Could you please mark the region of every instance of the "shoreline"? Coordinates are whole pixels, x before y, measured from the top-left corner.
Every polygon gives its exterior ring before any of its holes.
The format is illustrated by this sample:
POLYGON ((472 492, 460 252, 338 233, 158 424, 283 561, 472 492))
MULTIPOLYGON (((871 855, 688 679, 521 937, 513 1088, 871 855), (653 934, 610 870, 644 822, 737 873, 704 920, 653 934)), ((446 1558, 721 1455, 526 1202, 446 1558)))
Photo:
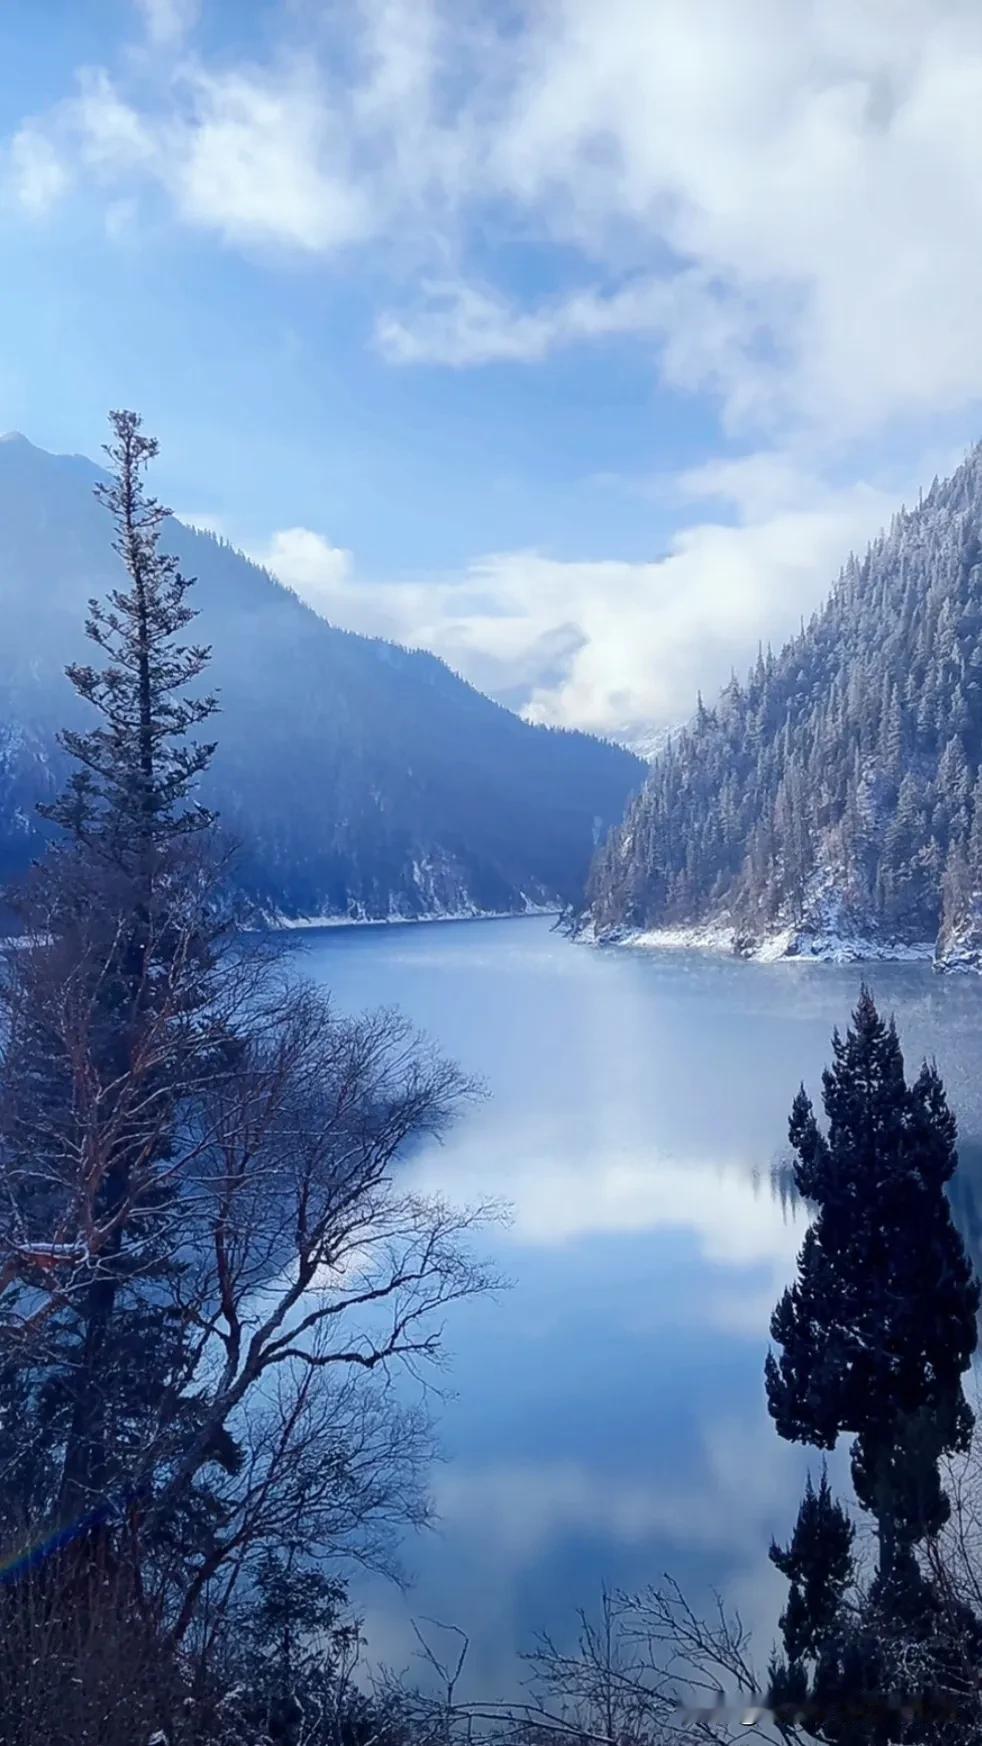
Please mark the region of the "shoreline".
POLYGON ((717 956, 727 956, 761 964, 794 963, 824 963, 841 964, 871 962, 928 963, 941 972, 975 967, 938 958, 935 941, 885 942, 862 936, 848 936, 829 933, 824 935, 786 928, 754 941, 730 924, 719 923, 688 927, 625 930, 604 936, 585 934, 581 938, 599 947, 619 946, 637 950, 662 951, 695 951, 717 956))
MULTIPOLYGON (((564 913, 560 905, 501 911, 470 910, 457 912, 432 912, 415 916, 356 917, 333 914, 290 917, 279 914, 264 914, 257 924, 241 928, 242 933, 279 932, 338 931, 350 928, 365 929, 404 926, 473 923, 493 921, 556 917, 564 913)), ((31 943, 29 935, 0 935, 0 948, 22 948, 31 943)))
POLYGON ((560 906, 531 906, 526 908, 501 911, 472 910, 429 912, 416 915, 392 915, 376 917, 330 914, 289 917, 281 913, 265 915, 262 925, 270 931, 291 931, 340 930, 348 928, 377 928, 474 922, 556 916, 562 913, 560 906))

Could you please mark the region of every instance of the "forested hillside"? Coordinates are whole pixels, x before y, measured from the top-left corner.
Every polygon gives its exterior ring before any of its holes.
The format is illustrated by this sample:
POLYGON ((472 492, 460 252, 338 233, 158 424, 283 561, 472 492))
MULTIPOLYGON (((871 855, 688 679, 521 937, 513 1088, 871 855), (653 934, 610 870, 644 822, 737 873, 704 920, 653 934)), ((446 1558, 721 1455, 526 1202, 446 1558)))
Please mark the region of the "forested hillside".
MULTIPOLYGON (((377 917, 504 910, 568 901, 581 891, 595 846, 642 778, 643 764, 622 749, 582 735, 532 728, 470 687, 433 656, 337 630, 226 543, 172 521, 166 536, 183 569, 196 577, 201 637, 214 646, 213 682, 219 696, 218 754, 201 790, 239 846, 238 881, 269 912, 377 917)), ((118 568, 92 488, 100 472, 84 458, 51 456, 17 436, 0 442, 0 607, 0 879, 25 867, 40 845, 35 804, 61 789, 66 769, 53 739, 58 726, 82 719, 63 672, 67 660, 87 657, 81 628, 87 598, 114 585, 118 568)))
POLYGON ((590 881, 590 910, 597 931, 713 923, 730 924, 747 944, 785 927, 792 931, 791 949, 810 949, 832 935, 888 945, 939 939, 948 958, 973 953, 982 865, 982 447, 977 447, 949 480, 935 484, 914 511, 902 511, 862 559, 850 558, 825 607, 779 655, 762 654, 743 684, 734 678, 712 709, 703 705, 654 762, 646 785, 598 856, 590 881))

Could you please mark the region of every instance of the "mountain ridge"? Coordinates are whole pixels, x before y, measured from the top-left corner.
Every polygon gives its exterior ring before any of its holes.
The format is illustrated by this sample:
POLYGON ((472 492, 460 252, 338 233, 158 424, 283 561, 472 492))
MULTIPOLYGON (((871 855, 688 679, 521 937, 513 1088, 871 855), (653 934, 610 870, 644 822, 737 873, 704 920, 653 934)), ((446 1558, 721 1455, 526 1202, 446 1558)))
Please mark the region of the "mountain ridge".
MULTIPOLYGON (((533 727, 469 685, 436 656, 334 627, 225 539, 173 519, 162 543, 199 582, 192 597, 201 614, 193 633, 214 648, 208 687, 219 692, 218 753, 201 796, 219 810, 228 833, 240 844, 236 877, 260 910, 287 918, 312 914, 361 918, 512 911, 566 904, 581 888, 596 843, 644 772, 639 759, 605 741, 533 727)), ((63 674, 67 661, 84 656, 85 603, 119 579, 108 519, 92 493, 102 470, 85 456, 52 456, 15 432, 0 446, 0 590, 6 635, 0 653, 0 876, 16 875, 37 852, 45 836, 34 806, 58 790, 66 772, 55 731, 85 718, 63 674)))
POLYGON ((972 968, 982 961, 982 446, 976 444, 949 479, 935 481, 914 509, 902 509, 861 558, 850 557, 823 606, 778 655, 762 653, 743 684, 733 679, 712 709, 703 706, 653 761, 646 783, 596 856, 588 885, 588 914, 596 937, 688 932, 728 941, 737 951, 819 955, 908 954, 934 940, 937 963, 972 968))

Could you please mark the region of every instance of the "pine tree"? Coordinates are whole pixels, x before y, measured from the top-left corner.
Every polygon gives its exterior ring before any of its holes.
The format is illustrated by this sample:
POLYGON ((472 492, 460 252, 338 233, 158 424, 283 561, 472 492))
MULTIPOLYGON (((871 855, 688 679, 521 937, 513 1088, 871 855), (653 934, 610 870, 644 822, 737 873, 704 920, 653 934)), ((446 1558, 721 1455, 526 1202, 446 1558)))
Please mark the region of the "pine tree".
POLYGON ((865 988, 845 1037, 833 1036, 834 1065, 822 1076, 829 1135, 822 1134, 804 1090, 796 1097, 790 1123, 797 1189, 817 1210, 799 1254, 798 1277, 775 1308, 771 1332, 781 1353, 768 1355, 766 1378, 769 1409, 782 1436, 830 1450, 844 1431, 853 1433, 853 1477, 859 1502, 878 1519, 881 1575, 886 1576, 901 1553, 944 1524, 948 1508, 937 1466, 943 1455, 966 1448, 974 1421, 961 1385, 977 1343, 978 1285, 951 1216, 944 1188, 956 1168, 955 1128, 936 1069, 925 1065, 909 1087, 895 1026, 883 1022, 865 988))
MULTIPOLYGON (((484 1284, 458 1240, 470 1222, 399 1187, 393 1162, 416 1136, 440 1132, 467 1081, 432 1052, 420 1053, 398 1013, 342 1020, 319 989, 280 974, 266 945, 233 937, 210 853, 211 817, 195 805, 194 784, 211 751, 187 741, 213 704, 183 701, 207 654, 177 641, 190 618, 185 581, 156 547, 164 511, 142 493, 141 470, 154 451, 131 414, 115 417, 117 479, 107 493, 130 583, 90 616, 107 667, 73 669, 76 686, 103 718, 94 730, 65 738, 83 768, 52 815, 65 834, 20 898, 24 941, 0 957, 0 1626, 0 1736, 12 1714, 41 1713, 31 1740, 114 1742, 151 1736, 136 1689, 138 1673, 171 1738, 218 1738, 193 1727, 187 1702, 216 1693, 203 1653, 240 1631, 239 1671, 255 1651, 241 1628, 251 1609, 262 1634, 289 1610, 315 1638, 338 1596, 314 1568, 327 1552, 385 1558, 389 1522, 426 1514, 419 1483, 429 1446, 425 1419, 373 1384, 376 1369, 434 1351, 433 1313, 484 1284), (125 1736, 106 1725, 125 1706, 125 1736)), ((298 1668, 295 1638, 272 1658, 260 1700, 298 1668)))
POLYGON ((60 741, 79 766, 63 796, 41 812, 120 867, 147 880, 153 877, 155 858, 174 838, 209 826, 213 816, 198 804, 186 805, 194 785, 209 763, 215 745, 186 743, 188 731, 207 720, 218 707, 215 697, 188 698, 185 688, 200 676, 210 659, 208 648, 174 642, 196 616, 186 596, 194 583, 180 573, 176 560, 158 549, 169 511, 144 490, 142 474, 158 452, 158 441, 143 434, 141 418, 131 411, 110 414, 115 440, 104 448, 114 473, 95 490, 115 522, 114 548, 126 570, 129 586, 113 589, 106 604, 91 599, 85 631, 106 660, 101 668, 74 662, 66 671, 77 693, 102 716, 101 724, 87 731, 64 730, 60 741))
POLYGON ((823 1654, 835 1633, 843 1627, 843 1600, 855 1577, 853 1554, 854 1528, 845 1510, 833 1499, 824 1470, 817 1493, 809 1476, 790 1544, 784 1549, 772 1543, 769 1557, 790 1583, 789 1599, 779 1622, 788 1662, 792 1670, 807 1660, 815 1661, 823 1654))
POLYGON ((79 767, 46 815, 65 835, 19 898, 23 925, 36 947, 14 958, 6 990, 9 1028, 4 1060, 7 1094, 6 1158, 17 1188, 15 1216, 26 1241, 44 1241, 70 1224, 72 1207, 84 1204, 89 1244, 98 1241, 100 1253, 57 1351, 49 1352, 45 1408, 50 1439, 63 1448, 58 1507, 63 1519, 100 1518, 114 1479, 111 1445, 135 1419, 157 1409, 162 1379, 180 1365, 174 1328, 131 1297, 134 1267, 144 1281, 166 1265, 156 1234, 166 1224, 167 1170, 181 1105, 200 1075, 217 1070, 214 1034, 199 1020, 208 1007, 215 948, 226 922, 205 900, 205 860, 190 861, 190 838, 209 832, 214 817, 194 802, 193 789, 214 748, 188 742, 189 731, 213 714, 216 700, 184 695, 207 664, 208 650, 177 640, 195 616, 187 597, 191 584, 158 545, 169 512, 144 491, 143 472, 158 450, 133 412, 111 414, 113 477, 96 488, 115 525, 114 546, 128 578, 104 603, 90 602, 87 634, 106 659, 102 668, 75 663, 66 670, 77 693, 101 718, 92 730, 64 732, 62 743, 79 767), (79 1055, 86 1060, 87 1099, 79 1100, 79 1055), (66 1039, 65 1014, 70 1005, 73 1036, 66 1039))
POLYGON ((950 849, 946 860, 942 891, 942 927, 947 930, 955 927, 968 910, 973 892, 973 882, 968 858, 963 842, 954 841, 950 849))
POLYGON ((971 821, 968 850, 969 867, 975 890, 982 888, 982 769, 981 767, 973 790, 971 808, 971 821))
POLYGON ((982 1627, 969 1610, 938 1590, 916 1555, 920 1541, 942 1528, 950 1512, 940 1473, 943 1457, 968 1447, 974 1422, 961 1385, 976 1346, 979 1287, 952 1221, 945 1189, 956 1167, 955 1128, 937 1071, 927 1065, 909 1086, 895 1026, 884 1023, 865 988, 845 1037, 833 1036, 833 1065, 823 1076, 827 1133, 822 1132, 803 1089, 795 1100, 790 1123, 796 1189, 816 1210, 799 1255, 797 1279, 775 1308, 770 1333, 780 1349, 766 1361, 767 1403, 782 1437, 831 1450, 842 1433, 852 1433, 852 1475, 857 1502, 876 1522, 879 1564, 868 1592, 857 1588, 852 1525, 823 1482, 817 1494, 809 1482, 790 1545, 770 1554, 791 1585, 781 1622, 784 1654, 770 1669, 773 1702, 812 1707, 808 1731, 835 1742, 974 1741, 974 1696, 970 1670, 982 1642, 982 1627), (912 1718, 898 1735, 897 1702, 912 1704, 912 1718), (947 1693, 948 1713, 932 1710, 938 1692, 947 1693))

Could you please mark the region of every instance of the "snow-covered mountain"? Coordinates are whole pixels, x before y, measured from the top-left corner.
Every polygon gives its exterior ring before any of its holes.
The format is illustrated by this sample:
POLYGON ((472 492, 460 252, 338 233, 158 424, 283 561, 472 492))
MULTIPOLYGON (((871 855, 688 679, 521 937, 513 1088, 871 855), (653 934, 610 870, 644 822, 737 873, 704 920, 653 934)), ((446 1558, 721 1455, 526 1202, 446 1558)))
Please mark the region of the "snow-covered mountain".
POLYGON ((655 758, 645 785, 596 859, 590 882, 591 919, 596 932, 696 929, 703 938, 729 938, 740 951, 779 941, 787 953, 908 953, 937 940, 939 962, 963 965, 982 961, 982 452, 979 446, 948 481, 936 482, 914 511, 902 511, 861 560, 851 557, 822 612, 777 656, 761 657, 743 685, 733 680, 712 710, 703 707, 655 758))
MULTIPOLYGON (((505 911, 567 902, 580 893, 594 848, 644 774, 642 764, 627 751, 584 735, 533 728, 470 687, 433 656, 337 630, 226 543, 174 521, 165 542, 197 582, 198 633, 215 651, 208 683, 220 692, 219 747, 204 793, 237 843, 241 885, 270 913, 291 917, 332 914, 367 918, 505 911)), ((34 804, 61 786, 64 770, 54 733, 82 710, 62 671, 82 650, 85 602, 114 583, 117 572, 108 518, 91 493, 100 471, 84 457, 51 456, 17 435, 0 440, 0 874, 13 874, 37 851, 40 830, 34 804)))

